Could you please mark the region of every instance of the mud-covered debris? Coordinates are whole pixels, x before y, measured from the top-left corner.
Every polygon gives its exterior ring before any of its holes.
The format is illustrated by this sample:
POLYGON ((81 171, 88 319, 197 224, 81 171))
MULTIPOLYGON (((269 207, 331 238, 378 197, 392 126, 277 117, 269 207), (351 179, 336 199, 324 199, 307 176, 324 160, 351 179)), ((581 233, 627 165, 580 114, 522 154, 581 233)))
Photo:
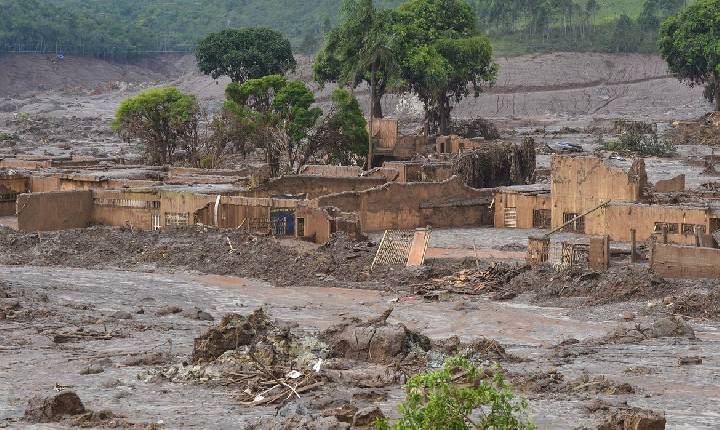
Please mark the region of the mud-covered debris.
POLYGON ((129 320, 133 318, 132 314, 126 311, 116 311, 110 315, 111 318, 123 320, 129 320))
POLYGON ((329 356, 333 358, 344 358, 377 363, 388 363, 405 358, 415 345, 425 351, 430 349, 431 341, 425 336, 410 330, 402 324, 392 324, 387 322, 388 311, 378 318, 363 321, 357 318, 353 318, 331 327, 323 332, 320 337, 329 347, 329 356))
POLYGON ((247 430, 345 430, 350 428, 349 424, 340 421, 335 417, 320 417, 312 415, 298 415, 286 418, 264 418, 249 426, 247 430))
POLYGON ((226 314, 222 319, 219 324, 210 328, 201 336, 195 339, 192 358, 192 363, 197 363, 213 361, 227 351, 235 350, 241 347, 250 347, 250 353, 270 364, 287 359, 289 355, 290 339, 290 328, 277 321, 270 320, 264 310, 261 308, 246 316, 235 314, 226 314))
POLYGON ((98 364, 91 364, 81 370, 80 373, 82 375, 92 375, 99 374, 104 372, 104 367, 98 364))
POLYGON ((26 408, 24 415, 26 421, 37 423, 50 422, 58 422, 70 416, 81 414, 85 412, 85 408, 79 397, 75 392, 66 390, 47 396, 36 396, 30 399, 26 408))
POLYGON ((73 417, 68 423, 77 428, 113 428, 143 430, 158 430, 162 428, 158 423, 137 423, 129 422, 126 417, 120 415, 116 415, 112 410, 105 410, 95 411, 89 410, 81 414, 73 417))
POLYGON ((354 415, 352 423, 353 427, 367 427, 372 425, 378 420, 386 418, 384 414, 378 406, 371 406, 358 410, 354 415))
POLYGON ((699 365, 703 363, 703 361, 701 357, 694 356, 696 357, 681 357, 678 361, 679 365, 683 366, 686 365, 699 365))
POLYGON ((347 423, 352 424, 354 416, 358 411, 357 407, 351 403, 345 402, 338 406, 329 408, 323 410, 321 414, 326 417, 332 416, 338 419, 338 421, 347 423))
POLYGON ((173 305, 169 305, 158 310, 156 313, 157 316, 164 316, 181 313, 183 309, 177 306, 173 305))
POLYGON ((612 411, 610 416, 606 422, 597 427, 597 430, 664 430, 666 427, 666 419, 664 413, 650 410, 645 410, 638 408, 623 408, 612 411))
POLYGON ((461 342, 459 336, 453 336, 447 339, 433 342, 432 349, 435 352, 440 352, 446 356, 452 356, 459 355, 474 361, 501 361, 516 360, 517 358, 507 353, 502 345, 497 341, 493 339, 483 337, 475 339, 469 343, 461 342))
POLYGON ((214 317, 209 313, 202 310, 198 308, 194 308, 183 311, 181 314, 183 317, 195 320, 202 321, 214 321, 214 317))
POLYGON ((146 352, 130 356, 121 361, 121 365, 130 367, 143 366, 155 366, 169 363, 172 359, 172 357, 169 353, 157 351, 155 352, 146 352))
POLYGON ((677 337, 691 339, 695 339, 695 334, 693 328, 680 317, 665 317, 657 319, 650 325, 637 323, 632 326, 620 326, 610 333, 597 341, 591 341, 588 343, 633 343, 640 342, 647 339, 677 337))
POLYGON ((590 392, 596 394, 614 395, 631 394, 635 394, 635 390, 629 383, 613 381, 602 375, 596 376, 591 376, 587 374, 584 374, 568 385, 573 392, 590 392))

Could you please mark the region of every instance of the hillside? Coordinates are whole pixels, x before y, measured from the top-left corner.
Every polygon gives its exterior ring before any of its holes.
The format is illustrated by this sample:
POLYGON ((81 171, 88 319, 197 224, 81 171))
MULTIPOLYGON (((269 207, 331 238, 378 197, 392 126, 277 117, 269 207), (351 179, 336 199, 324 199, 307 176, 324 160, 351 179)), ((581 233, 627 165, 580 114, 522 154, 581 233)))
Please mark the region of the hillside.
MULTIPOLYGON (((139 52, 154 51, 191 51, 198 39, 209 33, 228 27, 264 26, 279 30, 290 39, 297 52, 312 53, 321 45, 324 35, 335 23, 343 0, 316 0, 309 2, 294 0, 169 0, 165 1, 129 0, 23 0, 0 0, 0 51, 62 52, 122 60, 139 52)), ((536 51, 652 52, 655 48, 655 36, 659 22, 684 4, 687 0, 559 0, 550 2, 538 0, 468 0, 477 12, 479 26, 487 31, 495 43, 499 54, 517 54, 536 51)), ((403 0, 374 0, 377 7, 394 7, 403 0)))

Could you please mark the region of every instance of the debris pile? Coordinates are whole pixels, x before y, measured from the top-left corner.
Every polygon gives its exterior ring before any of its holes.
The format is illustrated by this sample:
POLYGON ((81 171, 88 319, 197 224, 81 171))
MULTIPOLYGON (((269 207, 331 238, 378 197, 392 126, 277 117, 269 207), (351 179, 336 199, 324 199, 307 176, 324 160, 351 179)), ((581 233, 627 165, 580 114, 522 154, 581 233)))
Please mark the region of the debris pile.
POLYGON ((685 145, 689 144, 715 146, 720 146, 720 113, 716 112, 712 112, 707 114, 696 121, 686 121, 673 123, 674 127, 669 133, 673 141, 676 145, 685 145))
POLYGON ((379 317, 363 321, 357 318, 352 318, 330 328, 323 332, 320 338, 329 345, 329 358, 342 358, 381 364, 386 364, 404 360, 414 348, 418 347, 423 351, 428 351, 431 345, 430 339, 425 336, 410 330, 402 324, 393 324, 386 322, 393 309, 388 309, 379 317))
POLYGON ((299 398, 300 394, 322 386, 325 382, 320 372, 322 360, 318 357, 323 355, 324 345, 292 330, 289 324, 270 319, 262 308, 248 315, 226 314, 220 322, 194 341, 191 365, 178 364, 141 373, 138 378, 149 381, 161 378, 173 381, 190 381, 216 383, 233 387, 236 391, 239 402, 243 404, 256 405, 276 403, 295 397, 299 398))
POLYGON ((495 140, 500 138, 500 133, 497 127, 491 122, 483 118, 477 118, 470 120, 466 120, 456 119, 451 122, 449 134, 454 134, 466 138, 476 138, 481 137, 487 140, 495 140))
POLYGON ((29 422, 38 423, 57 422, 74 415, 83 414, 86 410, 78 395, 74 392, 65 390, 48 396, 36 396, 30 399, 24 413, 24 419, 29 422))
POLYGON ((488 188, 512 185, 533 183, 536 163, 536 157, 535 144, 532 138, 526 138, 520 145, 509 142, 490 142, 478 149, 461 154, 455 161, 453 165, 453 174, 459 176, 466 185, 475 188, 488 188))

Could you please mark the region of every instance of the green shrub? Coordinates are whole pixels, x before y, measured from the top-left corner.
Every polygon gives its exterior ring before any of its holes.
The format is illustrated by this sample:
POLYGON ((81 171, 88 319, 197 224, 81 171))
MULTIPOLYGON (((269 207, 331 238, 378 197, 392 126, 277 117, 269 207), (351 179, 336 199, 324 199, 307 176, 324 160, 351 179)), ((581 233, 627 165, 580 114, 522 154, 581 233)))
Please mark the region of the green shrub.
POLYGON ((380 420, 375 424, 378 430, 447 430, 480 429, 509 430, 536 429, 526 417, 527 402, 516 398, 504 379, 500 371, 496 371, 492 377, 482 380, 483 372, 464 357, 452 357, 445 361, 443 368, 414 376, 406 384, 407 400, 399 407, 402 416, 398 422, 390 424, 385 420, 380 420))
POLYGON ((661 138, 654 134, 645 135, 632 132, 621 134, 618 138, 604 143, 600 148, 604 150, 611 151, 629 153, 633 153, 645 156, 659 156, 657 157, 669 156, 675 152, 675 146, 667 139, 661 138))

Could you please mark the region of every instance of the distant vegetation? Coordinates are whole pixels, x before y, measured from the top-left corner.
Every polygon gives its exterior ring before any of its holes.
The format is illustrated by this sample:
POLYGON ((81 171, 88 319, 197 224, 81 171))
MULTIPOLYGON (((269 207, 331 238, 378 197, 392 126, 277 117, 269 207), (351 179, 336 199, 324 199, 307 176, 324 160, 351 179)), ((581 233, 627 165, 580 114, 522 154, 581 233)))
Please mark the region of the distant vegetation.
MULTIPOLYGON (((267 27, 280 31, 290 40, 297 52, 314 53, 322 44, 326 33, 336 25, 338 13, 343 0, 175 0, 159 1, 137 0, 0 0, 0 51, 35 51, 90 55, 104 58, 121 59, 135 53, 147 51, 191 51, 200 39, 211 33, 228 28, 267 27)), ((568 50, 622 52, 655 51, 659 22, 694 0, 470 0, 479 28, 489 35, 499 54, 546 50, 568 50)), ((376 0, 373 5, 379 9, 398 6, 401 0, 376 0)))

